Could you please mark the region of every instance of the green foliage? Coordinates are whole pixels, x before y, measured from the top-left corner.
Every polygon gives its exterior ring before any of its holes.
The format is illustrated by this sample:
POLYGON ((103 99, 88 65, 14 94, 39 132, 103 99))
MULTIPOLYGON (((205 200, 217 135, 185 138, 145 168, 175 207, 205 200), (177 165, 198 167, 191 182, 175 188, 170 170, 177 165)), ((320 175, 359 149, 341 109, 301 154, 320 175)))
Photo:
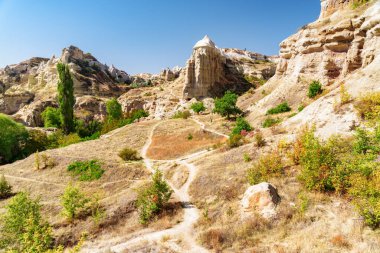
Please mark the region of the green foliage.
POLYGON ((184 111, 178 111, 173 115, 172 119, 188 119, 191 115, 190 111, 186 110, 184 111))
POLYGON ((305 107, 305 105, 300 105, 298 108, 298 112, 304 111, 303 110, 305 107))
POLYGON ((129 124, 131 124, 137 120, 144 117, 148 117, 149 115, 147 112, 141 109, 139 110, 133 111, 128 117, 124 119, 122 118, 117 120, 109 119, 104 122, 102 126, 101 133, 101 134, 105 134, 111 131, 129 124))
POLYGON ((44 122, 44 127, 49 128, 47 127, 51 127, 60 128, 62 125, 61 113, 59 109, 59 108, 48 107, 42 112, 41 116, 44 122))
POLYGON ((118 100, 114 98, 107 101, 106 106, 107 114, 109 119, 113 120, 117 120, 121 119, 123 115, 122 110, 121 104, 117 101, 118 100))
POLYGON ((28 129, 29 136, 26 144, 24 150, 27 155, 40 151, 46 150, 49 145, 50 145, 49 140, 46 134, 42 131, 34 129, 30 129, 29 131, 28 129))
POLYGON ((193 136, 190 132, 187 137, 187 140, 192 140, 193 138, 193 136))
POLYGON ((0 114, 0 164, 14 161, 15 160, 24 156, 24 148, 29 136, 28 132, 24 126, 15 122, 9 117, 3 114, 0 114))
POLYGON ((131 149, 127 147, 123 149, 119 152, 119 157, 126 161, 134 161, 141 160, 141 157, 139 157, 136 150, 131 149))
POLYGON ((73 80, 71 76, 69 66, 62 63, 57 63, 57 69, 59 77, 58 86, 58 93, 59 109, 61 114, 62 130, 67 134, 73 131, 75 127, 74 122, 74 109, 73 109, 75 102, 74 93, 73 80))
POLYGON ((278 114, 291 111, 291 109, 287 102, 284 102, 280 104, 275 107, 268 110, 266 114, 268 115, 277 114, 278 114))
POLYGON ((138 192, 137 205, 139 211, 140 221, 143 225, 150 221, 153 216, 158 214, 164 207, 168 202, 170 198, 173 191, 171 190, 169 186, 163 178, 161 171, 157 170, 152 177, 152 181, 149 185, 142 189, 138 192))
POLYGON ((241 111, 236 105, 238 97, 235 93, 229 91, 228 90, 222 98, 216 98, 214 104, 215 102, 215 107, 214 112, 215 112, 225 117, 226 115, 228 119, 229 119, 231 115, 236 115, 241 113, 241 111))
POLYGON ((276 119, 274 118, 269 117, 267 118, 266 118, 262 124, 263 128, 267 128, 272 126, 278 124, 281 120, 277 118, 276 119))
POLYGON ((309 98, 313 98, 319 94, 323 93, 322 92, 322 86, 320 82, 318 81, 313 81, 309 86, 308 92, 308 96, 309 98))
POLYGON ((265 181, 272 177, 278 177, 284 174, 284 167, 280 153, 276 150, 264 155, 262 155, 254 165, 252 168, 248 169, 247 173, 247 177, 248 181, 251 185, 257 184, 263 181, 265 181))
POLYGON ((262 147, 266 145, 266 142, 262 134, 263 133, 258 132, 260 133, 257 133, 254 137, 255 143, 257 147, 262 147))
POLYGON ((38 200, 31 199, 28 194, 21 192, 14 197, 6 207, 7 211, 2 219, 2 224, 0 236, 1 240, 0 248, 7 249, 12 252, 45 252, 49 250, 53 242, 51 227, 47 222, 42 219, 40 212, 41 207, 38 200))
POLYGON ((235 148, 241 146, 243 143, 243 137, 240 133, 238 134, 231 134, 229 138, 227 143, 230 148, 235 148))
POLYGON ((244 162, 249 162, 253 159, 248 155, 250 154, 245 153, 244 152, 243 157, 244 162))
POLYGON ((70 164, 67 168, 67 170, 73 174, 75 176, 79 176, 79 180, 82 181, 91 181, 99 179, 103 174, 105 172, 101 167, 100 163, 96 160, 90 160, 88 161, 77 161, 70 164))
POLYGON ((61 197, 61 204, 63 208, 62 213, 69 221, 72 221, 80 216, 81 213, 87 211, 87 205, 90 201, 90 199, 86 197, 84 193, 81 192, 78 186, 74 186, 70 183, 65 189, 64 193, 61 197))
POLYGON ((236 120, 236 124, 232 131, 233 136, 234 135, 239 134, 244 130, 248 132, 252 130, 252 126, 242 117, 238 117, 236 120))
POLYGON ((191 105, 191 109, 198 114, 201 112, 205 111, 206 109, 203 102, 199 101, 201 102, 196 102, 191 105))
POLYGON ((361 118, 367 120, 372 121, 376 121, 380 119, 380 92, 372 92, 374 93, 369 93, 360 97, 355 104, 355 108, 356 108, 361 118))
POLYGON ((87 138, 93 136, 100 136, 100 132, 102 128, 101 122, 94 120, 87 122, 82 121, 84 120, 76 120, 76 132, 79 136, 81 138, 87 138))
POLYGON ((4 175, 2 175, 0 179, 0 200, 5 199, 11 196, 12 196, 12 187, 6 180, 4 175))
POLYGON ((370 2, 370 0, 355 0, 352 4, 352 9, 354 9, 354 10, 370 2))
POLYGON ((253 76, 246 75, 245 77, 244 75, 244 79, 248 82, 251 83, 255 88, 258 85, 262 86, 263 85, 267 82, 265 79, 263 79, 253 76))

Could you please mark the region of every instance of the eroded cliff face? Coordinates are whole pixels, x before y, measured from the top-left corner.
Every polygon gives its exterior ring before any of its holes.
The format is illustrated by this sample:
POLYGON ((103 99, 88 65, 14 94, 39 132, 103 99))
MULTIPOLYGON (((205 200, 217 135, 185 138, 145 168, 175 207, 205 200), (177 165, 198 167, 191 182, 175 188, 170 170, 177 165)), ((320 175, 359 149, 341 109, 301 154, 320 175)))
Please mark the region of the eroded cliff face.
POLYGON ((250 119, 254 121, 258 115, 264 115, 267 110, 280 102, 287 101, 293 108, 310 104, 304 111, 289 121, 308 123, 314 122, 323 127, 327 127, 325 132, 347 132, 359 121, 356 117, 352 107, 348 108, 345 115, 335 115, 333 105, 339 102, 339 86, 344 84, 354 98, 368 91, 368 87, 372 90, 380 89, 378 75, 374 70, 380 66, 378 62, 380 51, 380 1, 372 1, 356 9, 352 9, 352 1, 339 1, 327 0, 322 2, 321 16, 317 21, 306 26, 280 44, 280 57, 276 73, 262 89, 271 92, 267 96, 256 99, 255 104, 249 107, 250 119), (318 80, 322 83, 325 94, 329 94, 314 102, 306 96, 309 83, 314 80, 318 80))
MULTIPOLYGON (((48 106, 56 106, 57 86, 58 78, 56 66, 59 61, 68 64, 70 67, 74 82, 74 93, 77 99, 83 96, 90 96, 104 98, 119 96, 128 90, 127 86, 123 83, 130 82, 130 76, 125 72, 118 69, 113 66, 108 66, 99 62, 96 58, 74 46, 63 49, 61 57, 57 58, 54 55, 51 59, 43 58, 33 58, 29 60, 0 69, 0 113, 12 115, 20 121, 29 126, 39 126, 42 124, 40 116, 41 112, 48 106)), ((102 108, 101 104, 94 106, 93 103, 82 103, 80 106, 82 114, 88 104, 88 113, 93 112, 95 108, 102 108)), ((102 118, 104 113, 103 110, 97 110, 94 115, 98 117, 102 118)))
POLYGON ((232 90, 239 93, 243 92, 252 87, 246 79, 249 75, 261 79, 267 79, 274 75, 275 65, 268 56, 253 53, 245 50, 231 49, 221 49, 217 48, 214 42, 206 35, 203 39, 197 42, 193 49, 192 55, 185 68, 185 83, 183 91, 183 98, 188 99, 195 98, 199 99, 209 97, 221 96, 227 90, 232 90))

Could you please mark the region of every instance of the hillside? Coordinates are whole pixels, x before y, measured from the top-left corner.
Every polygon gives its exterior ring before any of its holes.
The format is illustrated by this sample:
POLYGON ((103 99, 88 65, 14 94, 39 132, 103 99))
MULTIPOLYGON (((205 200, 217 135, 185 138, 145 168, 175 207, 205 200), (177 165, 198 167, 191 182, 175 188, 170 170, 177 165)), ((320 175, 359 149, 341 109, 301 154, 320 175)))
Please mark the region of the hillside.
MULTIPOLYGON (((292 252, 380 253, 380 123, 380 1, 321 0, 321 15, 315 22, 306 25, 281 43, 279 56, 270 56, 234 48, 219 48, 207 35, 195 44, 190 58, 182 68, 165 69, 159 74, 142 74, 131 76, 125 72, 101 63, 91 55, 73 46, 64 49, 60 58, 34 58, 0 70, 0 111, 32 129, 43 128, 42 112, 48 106, 58 107, 56 64, 60 62, 67 63, 74 81, 75 115, 86 122, 99 119, 99 125, 112 131, 99 131, 97 136, 37 152, 17 161, 0 166, 0 172, 13 187, 13 193, 26 192, 40 201, 42 217, 52 226, 53 246, 63 246, 67 251, 78 245, 79 252, 292 252), (87 210, 71 220, 62 215, 64 190, 74 184, 87 196, 96 199, 87 210), (95 179, 83 180, 69 168, 73 164, 92 160, 101 166, 102 173, 95 179), (112 119, 105 105, 112 97, 121 108, 120 119, 112 119), (166 204, 160 205, 166 187, 171 191, 166 204), (135 119, 132 114, 143 110, 147 114, 135 119), (157 175, 161 175, 164 182, 157 180, 157 175), (197 112, 195 105, 202 107, 197 112)), ((0 199, 0 213, 6 214, 14 197, 0 199)), ((54 136, 59 130, 50 127, 47 135, 54 136)))

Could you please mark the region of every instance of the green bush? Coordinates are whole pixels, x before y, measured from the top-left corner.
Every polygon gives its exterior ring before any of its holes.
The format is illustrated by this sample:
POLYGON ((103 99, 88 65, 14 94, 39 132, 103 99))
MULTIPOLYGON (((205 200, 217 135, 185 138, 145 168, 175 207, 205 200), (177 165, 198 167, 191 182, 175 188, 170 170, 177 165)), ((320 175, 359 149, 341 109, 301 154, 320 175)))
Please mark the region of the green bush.
POLYGON ((354 10, 370 2, 370 0, 357 0, 353 1, 352 5, 352 9, 354 9, 354 10))
POLYGON ((248 169, 247 173, 247 177, 248 181, 251 185, 257 184, 261 182, 266 181, 270 178, 273 177, 278 177, 283 175, 284 173, 284 167, 281 156, 278 151, 273 151, 269 153, 260 157, 258 161, 256 162, 252 168, 248 169))
POLYGON ((11 252, 46 252, 51 248, 53 241, 52 230, 49 224, 42 219, 40 211, 41 207, 38 200, 31 199, 28 194, 21 192, 14 197, 6 207, 7 211, 2 218, 2 223, 0 237, 0 248, 9 250, 11 252))
POLYGON ((42 112, 41 116, 44 122, 44 127, 49 128, 47 127, 51 127, 60 128, 62 125, 61 114, 59 108, 48 107, 42 112))
POLYGON ((260 133, 257 133, 254 137, 256 146, 258 147, 262 147, 265 146, 266 142, 262 134, 263 133, 258 132, 260 133))
POLYGON ((319 94, 323 93, 322 92, 322 86, 320 82, 318 81, 313 81, 309 86, 308 92, 308 96, 309 98, 313 98, 319 94))
POLYGON ((94 120, 87 122, 82 121, 84 120, 76 120, 76 132, 79 136, 81 138, 86 138, 96 135, 94 134, 99 134, 100 136, 100 132, 102 128, 101 122, 94 120))
POLYGON ((141 157, 138 156, 137 151, 126 147, 127 148, 122 149, 119 153, 119 157, 120 157, 125 161, 134 161, 141 160, 141 157))
POLYGON ((239 96, 234 93, 229 91, 228 90, 222 98, 216 98, 214 104, 215 102, 215 107, 214 112, 215 112, 223 116, 223 117, 227 116, 228 120, 229 119, 231 115, 236 115, 242 113, 242 112, 236 105, 238 97, 239 96))
POLYGON ((67 170, 73 174, 75 176, 79 176, 79 180, 82 181, 91 181, 99 179, 103 174, 105 172, 101 167, 100 163, 96 160, 90 160, 88 161, 77 161, 70 164, 67 168, 67 170))
POLYGON ((152 181, 149 185, 142 189, 138 192, 137 205, 139 211, 140 221, 143 225, 150 221, 153 216, 158 214, 164 207, 168 202, 170 198, 173 191, 171 190, 169 186, 163 178, 161 171, 157 170, 152 177, 152 181))
POLYGON ((243 136, 240 134, 231 134, 229 138, 227 143, 230 148, 235 148, 241 146, 243 143, 243 136))
POLYGON ((203 102, 199 101, 201 102, 196 102, 191 105, 191 109, 198 114, 201 112, 205 111, 206 109, 203 102))
POLYGON ((0 200, 5 199, 11 196, 12 196, 12 187, 6 180, 4 175, 2 175, 0 179, 0 200))
POLYGON ((82 213, 87 211, 87 205, 90 201, 90 199, 85 196, 85 194, 80 191, 79 187, 69 184, 65 189, 64 193, 61 197, 61 204, 63 208, 62 213, 62 215, 66 217, 69 221, 72 221, 80 216, 82 213))
POLYGON ((0 163, 1 164, 14 161, 15 160, 24 157, 24 149, 27 142, 29 136, 28 132, 24 126, 17 123, 9 117, 3 114, 0 114, 0 163))
POLYGON ((278 114, 291 111, 291 109, 288 104, 289 103, 286 102, 282 103, 273 108, 269 109, 266 114, 268 115, 277 114, 278 114))
POLYGON ((114 98, 108 101, 107 100, 106 107, 108 118, 113 120, 117 120, 121 119, 123 115, 122 110, 121 104, 114 98))
POLYGON ((232 131, 233 136, 234 135, 239 134, 244 130, 248 132, 252 130, 252 126, 242 117, 238 117, 236 120, 236 124, 232 131))
POLYGON ((30 129, 29 131, 28 129, 29 136, 26 144, 24 150, 27 155, 34 153, 38 151, 43 151, 47 149, 49 147, 50 143, 48 138, 46 134, 42 131, 34 129, 30 129))
POLYGON ((191 115, 190 111, 186 110, 184 111, 178 111, 173 115, 172 119, 188 119, 191 115))
POLYGON ((272 126, 278 124, 281 120, 277 118, 276 119, 274 118, 269 117, 267 118, 266 118, 262 124, 263 128, 267 128, 272 126))
POLYGON ((361 118, 366 120, 373 121, 378 121, 380 118, 380 92, 372 92, 374 93, 369 93, 362 96, 356 101, 355 106, 361 118))

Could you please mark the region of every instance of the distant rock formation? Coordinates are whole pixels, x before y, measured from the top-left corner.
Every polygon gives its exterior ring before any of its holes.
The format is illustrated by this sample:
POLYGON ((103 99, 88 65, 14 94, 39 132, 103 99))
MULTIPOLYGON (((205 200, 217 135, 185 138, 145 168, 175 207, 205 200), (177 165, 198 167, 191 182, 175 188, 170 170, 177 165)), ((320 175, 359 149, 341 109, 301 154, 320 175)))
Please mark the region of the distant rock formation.
POLYGON ((351 4, 356 0, 321 0, 321 11, 320 18, 324 18, 327 17, 332 14, 338 10, 343 8, 350 4, 351 4))
POLYGON ((213 97, 222 95, 227 90, 232 90, 238 92, 243 92, 251 87, 244 77, 252 75, 258 78, 269 78, 274 75, 275 69, 275 65, 270 61, 269 57, 243 50, 233 49, 221 49, 217 48, 214 42, 206 35, 203 39, 199 41, 195 44, 191 58, 187 62, 185 69, 185 83, 182 96, 186 99, 197 98, 213 97), (255 61, 263 61, 268 64, 264 69, 255 66, 255 61))

